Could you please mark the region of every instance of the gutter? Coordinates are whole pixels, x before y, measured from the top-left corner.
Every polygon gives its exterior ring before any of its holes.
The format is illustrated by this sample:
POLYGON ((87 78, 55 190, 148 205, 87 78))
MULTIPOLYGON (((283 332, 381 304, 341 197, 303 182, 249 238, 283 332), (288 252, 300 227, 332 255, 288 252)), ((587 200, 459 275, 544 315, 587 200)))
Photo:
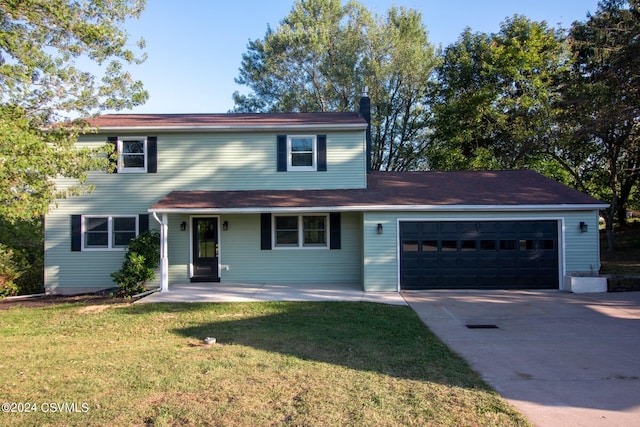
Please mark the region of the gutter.
POLYGON ((44 293, 40 293, 36 294, 22 295, 15 296, 11 296, 3 298, 2 300, 8 301, 17 300, 29 299, 36 298, 40 298, 46 296, 46 294, 44 293))
POLYGON ((244 126, 240 125, 208 126, 112 126, 90 127, 91 131, 104 133, 105 132, 196 132, 205 132, 209 131, 226 132, 248 132, 253 131, 258 132, 268 130, 268 131, 305 130, 333 130, 337 131, 344 130, 367 130, 367 124, 361 123, 355 123, 353 124, 343 124, 339 125, 333 124, 328 124, 274 125, 248 125, 244 126))
POLYGON ((132 296, 131 298, 134 299, 141 298, 156 292, 160 291, 160 288, 154 288, 156 289, 149 290, 132 296))
POLYGON ((282 212, 324 212, 328 211, 339 212, 373 212, 408 211, 439 212, 505 212, 542 211, 584 211, 605 209, 609 206, 605 204, 560 204, 556 205, 515 205, 511 206, 499 205, 396 205, 330 206, 284 207, 266 207, 232 208, 151 208, 147 210, 155 216, 158 212, 164 214, 177 213, 204 214, 222 214, 247 214, 271 212, 275 213, 282 212))

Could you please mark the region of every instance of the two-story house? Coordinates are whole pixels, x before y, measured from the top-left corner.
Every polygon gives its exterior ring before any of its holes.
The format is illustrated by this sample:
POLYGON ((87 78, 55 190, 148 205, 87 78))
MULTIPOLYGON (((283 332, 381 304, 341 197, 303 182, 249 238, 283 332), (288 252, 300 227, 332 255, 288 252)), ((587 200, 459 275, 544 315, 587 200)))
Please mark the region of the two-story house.
POLYGON ((90 194, 61 201, 45 219, 45 283, 46 293, 75 294, 115 287, 110 274, 120 268, 129 239, 151 227, 161 229, 163 255, 158 283, 165 290, 176 284, 192 282, 218 283, 333 283, 358 284, 366 291, 388 291, 443 288, 562 289, 562 277, 571 272, 595 272, 599 271, 598 210, 606 206, 597 200, 531 171, 432 172, 368 172, 369 134, 369 99, 363 96, 360 113, 208 114, 137 114, 100 116, 91 122, 99 132, 81 137, 79 144, 95 147, 110 142, 118 154, 116 173, 92 172, 88 181, 96 187, 90 194))

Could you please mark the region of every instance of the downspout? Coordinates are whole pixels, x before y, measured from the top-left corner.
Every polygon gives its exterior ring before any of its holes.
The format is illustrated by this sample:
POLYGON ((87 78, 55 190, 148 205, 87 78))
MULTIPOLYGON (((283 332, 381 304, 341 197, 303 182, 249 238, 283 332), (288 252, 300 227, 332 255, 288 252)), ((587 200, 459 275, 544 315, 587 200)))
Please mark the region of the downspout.
POLYGON ((160 220, 155 212, 153 212, 153 216, 156 221, 160 226, 160 292, 165 292, 169 291, 168 284, 168 247, 167 243, 168 227, 168 219, 167 214, 162 214, 162 220, 160 220))

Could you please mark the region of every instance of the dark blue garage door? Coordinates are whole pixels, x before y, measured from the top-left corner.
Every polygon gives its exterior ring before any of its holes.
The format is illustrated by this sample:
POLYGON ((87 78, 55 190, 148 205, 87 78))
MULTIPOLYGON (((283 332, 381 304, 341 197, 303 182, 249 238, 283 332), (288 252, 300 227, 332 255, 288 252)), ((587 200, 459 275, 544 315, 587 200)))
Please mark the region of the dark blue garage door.
POLYGON ((403 289, 559 289, 558 266, 558 221, 538 221, 414 221, 400 222, 400 284, 403 289))

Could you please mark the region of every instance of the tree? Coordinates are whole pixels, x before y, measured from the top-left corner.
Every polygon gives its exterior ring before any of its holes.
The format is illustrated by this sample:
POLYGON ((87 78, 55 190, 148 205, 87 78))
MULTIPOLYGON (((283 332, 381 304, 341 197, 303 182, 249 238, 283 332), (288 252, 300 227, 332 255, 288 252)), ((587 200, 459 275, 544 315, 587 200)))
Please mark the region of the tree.
POLYGON ((545 22, 535 22, 517 15, 502 23, 500 32, 490 35, 465 30, 457 42, 444 50, 443 62, 437 69, 437 76, 430 92, 432 119, 431 123, 434 130, 433 143, 429 152, 429 166, 434 169, 507 169, 527 167, 542 167, 550 143, 556 112, 555 101, 559 98, 558 79, 569 63, 569 57, 561 31, 549 28, 545 22))
POLYGON ((390 8, 386 20, 368 30, 372 43, 366 57, 367 73, 367 85, 371 88, 372 124, 372 169, 377 170, 413 170, 426 168, 425 157, 431 135, 427 120, 428 105, 425 103, 428 85, 435 67, 439 61, 423 27, 420 14, 410 10, 390 8))
MULTIPOLYGON (((77 178, 82 184, 88 169, 106 167, 105 159, 101 161, 90 150, 77 150, 74 145, 78 134, 84 130, 85 123, 81 119, 102 110, 128 108, 145 102, 148 96, 140 81, 135 81, 124 68, 124 64, 136 64, 144 60, 144 56, 137 57, 127 44, 127 34, 121 27, 126 18, 139 16, 144 6, 144 0, 98 0, 83 2, 63 0, 32 0, 26 1, 0 0, 0 216, 11 221, 24 220, 43 215, 57 198, 66 197, 87 189, 81 185, 62 187, 54 182, 55 177, 77 178), (87 70, 104 69, 101 77, 87 70)), ((141 49, 145 43, 141 41, 137 44, 141 49)))
POLYGON ((402 170, 420 167, 428 135, 424 122, 424 91, 437 58, 423 26, 419 12, 402 8, 391 8, 384 19, 373 15, 361 4, 351 1, 343 6, 339 0, 298 0, 276 30, 268 29, 263 39, 251 41, 243 58, 237 83, 248 86, 252 92, 246 95, 235 92, 234 98, 236 112, 319 111, 356 111, 359 98, 368 86, 372 107, 372 169, 402 170))
POLYGON ((601 2, 595 15, 589 15, 587 21, 573 23, 569 39, 575 56, 575 63, 566 77, 563 89, 563 129, 561 141, 564 158, 576 181, 584 188, 589 189, 599 197, 610 202, 610 208, 603 211, 610 249, 614 250, 616 246, 613 230, 614 220, 624 227, 627 205, 637 188, 640 171, 640 47, 640 13, 638 0, 606 0, 601 2))

